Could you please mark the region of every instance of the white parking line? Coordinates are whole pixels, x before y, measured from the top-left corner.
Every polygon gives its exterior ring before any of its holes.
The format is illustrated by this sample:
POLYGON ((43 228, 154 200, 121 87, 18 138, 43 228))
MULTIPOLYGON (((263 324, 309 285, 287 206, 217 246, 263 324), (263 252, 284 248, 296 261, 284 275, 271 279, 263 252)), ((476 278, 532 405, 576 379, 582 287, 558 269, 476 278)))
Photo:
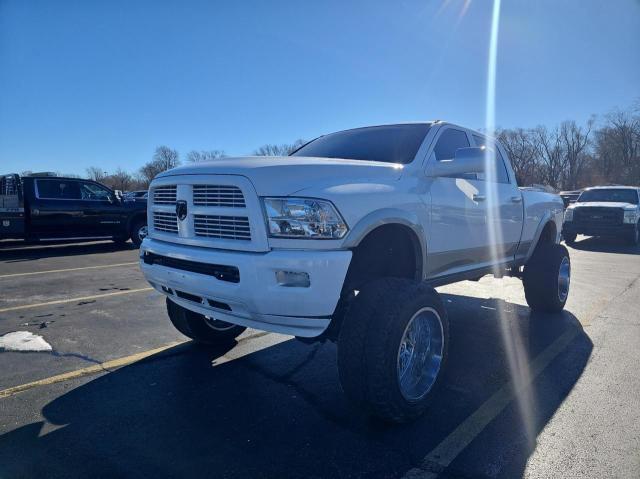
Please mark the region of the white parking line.
MULTIPOLYGON (((468 417, 439 444, 425 456, 419 467, 410 470, 405 474, 404 479, 433 479, 439 476, 441 471, 450 465, 455 459, 514 399, 519 392, 517 385, 510 381, 502 387, 468 417)), ((531 372, 528 383, 519 385, 521 390, 529 387, 533 381, 571 342, 578 335, 578 329, 572 327, 560 336, 537 356, 530 364, 531 372)))
POLYGON ((43 274, 76 271, 83 270, 108 268, 135 265, 139 262, 126 262, 128 263, 123 263, 104 265, 72 268, 52 270, 39 271, 35 272, 15 273, 11 274, 0 275, 0 279, 43 274))
POLYGON ((108 297, 117 296, 141 292, 152 291, 155 289, 148 287, 147 288, 143 288, 121 291, 89 296, 72 298, 57 300, 41 303, 30 304, 10 307, 0 309, 0 313, 28 309, 33 308, 67 303, 79 301, 85 301, 108 297))

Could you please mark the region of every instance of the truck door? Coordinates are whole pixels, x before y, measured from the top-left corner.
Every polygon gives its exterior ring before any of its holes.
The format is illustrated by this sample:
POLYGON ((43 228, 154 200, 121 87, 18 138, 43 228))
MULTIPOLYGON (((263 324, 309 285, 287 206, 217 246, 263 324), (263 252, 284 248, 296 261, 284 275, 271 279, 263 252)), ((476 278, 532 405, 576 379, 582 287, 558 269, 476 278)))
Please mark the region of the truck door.
MULTIPOLYGON (((521 237, 523 222, 523 209, 522 196, 512 172, 508 168, 498 144, 495 144, 495 171, 491 182, 488 173, 477 173, 477 181, 483 183, 487 198, 487 208, 491 208, 491 211, 487 211, 488 215, 489 239, 495 246, 493 254, 497 254, 499 262, 513 260, 521 237)), ((472 137, 476 146, 481 147, 486 146, 486 137, 474 133, 472 137)))
POLYGON ((87 237, 89 233, 85 219, 83 205, 80 200, 80 189, 78 180, 60 178, 38 178, 33 180, 33 197, 30 202, 30 234, 43 239, 51 239, 87 237))
POLYGON ((80 181, 80 193, 81 199, 84 209, 85 220, 90 234, 96 236, 112 236, 120 234, 126 227, 126 215, 123 207, 121 203, 115 196, 113 191, 100 184, 90 181, 80 181))
MULTIPOLYGON (((488 236, 485 183, 477 181, 476 174, 429 178, 431 197, 431 220, 428 237, 429 260, 427 265, 429 277, 433 277, 460 272, 488 263, 490 259, 488 236)), ((433 151, 427 163, 452 159, 458 149, 471 146, 469 136, 466 131, 445 125, 438 133, 433 151)))

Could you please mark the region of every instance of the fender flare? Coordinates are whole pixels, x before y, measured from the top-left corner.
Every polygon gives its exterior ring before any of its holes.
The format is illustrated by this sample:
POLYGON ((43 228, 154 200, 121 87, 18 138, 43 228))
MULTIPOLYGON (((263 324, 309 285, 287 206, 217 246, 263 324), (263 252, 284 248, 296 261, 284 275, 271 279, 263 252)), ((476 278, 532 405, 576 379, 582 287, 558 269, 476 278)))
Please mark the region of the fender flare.
POLYGON ((539 242, 542 233, 549 223, 552 223, 556 231, 556 236, 553 241, 557 244, 560 232, 558 229, 551 211, 546 211, 542 217, 538 225, 534 234, 533 239, 530 245, 524 260, 525 265, 529 261, 539 242))
POLYGON ((351 249, 357 247, 364 238, 372 231, 381 226, 395 224, 407 227, 414 233, 414 238, 417 242, 416 247, 420 264, 417 266, 421 280, 425 279, 427 259, 427 250, 426 243, 427 239, 425 230, 421 225, 416 214, 411 212, 393 208, 384 208, 372 212, 360 219, 356 225, 352 228, 342 247, 351 249))

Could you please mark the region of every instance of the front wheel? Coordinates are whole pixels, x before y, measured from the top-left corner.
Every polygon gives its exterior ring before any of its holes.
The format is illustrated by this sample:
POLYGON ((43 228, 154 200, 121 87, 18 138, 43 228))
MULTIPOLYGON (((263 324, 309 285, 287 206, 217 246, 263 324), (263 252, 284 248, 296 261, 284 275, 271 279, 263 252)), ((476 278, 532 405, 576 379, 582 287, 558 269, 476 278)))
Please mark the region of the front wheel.
POLYGON ((139 248, 142 242, 148 233, 148 229, 147 225, 146 220, 140 220, 133 224, 131 231, 131 239, 135 247, 139 248))
POLYGON ((638 246, 640 243, 640 221, 637 225, 636 223, 634 230, 629 233, 628 239, 628 243, 633 246, 638 246))
POLYGON ((526 300, 532 310, 547 312, 560 312, 564 307, 568 298, 571 273, 571 267, 569 253, 565 246, 558 244, 540 244, 536 249, 524 268, 523 277, 523 282, 526 300))
POLYGON ((389 278, 375 281, 363 288, 355 298, 342 325, 338 341, 338 369, 343 390, 350 399, 373 415, 388 421, 398 423, 414 419, 425 411, 439 387, 447 357, 449 331, 446 311, 437 292, 425 284, 398 278, 389 278))
POLYGON ((210 345, 216 345, 227 344, 244 332, 246 328, 199 314, 186 309, 167 298, 166 301, 167 311, 170 319, 176 329, 186 336, 199 343, 210 345))
POLYGON ((563 237, 565 241, 566 244, 571 245, 575 244, 576 238, 577 238, 577 234, 575 233, 563 233, 563 237))

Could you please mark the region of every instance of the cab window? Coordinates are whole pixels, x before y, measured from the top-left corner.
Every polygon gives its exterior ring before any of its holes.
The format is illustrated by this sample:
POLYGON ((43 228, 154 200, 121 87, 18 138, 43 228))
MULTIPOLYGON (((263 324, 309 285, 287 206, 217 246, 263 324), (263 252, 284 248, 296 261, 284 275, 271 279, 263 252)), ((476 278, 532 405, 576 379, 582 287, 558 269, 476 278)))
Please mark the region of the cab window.
POLYGON ((56 199, 69 200, 80 199, 80 189, 77 181, 58 179, 47 179, 45 180, 36 180, 38 197, 41 199, 56 199))
POLYGON ((80 184, 80 188, 81 198, 84 200, 93 200, 106 201, 110 200, 111 196, 111 191, 104 187, 95 183, 84 182, 80 184))
POLYGON ((460 130, 449 128, 444 131, 438 140, 434 150, 435 156, 437 161, 448 160, 453 159, 457 150, 461 148, 465 148, 470 146, 466 133, 460 130))
MULTIPOLYGON (((509 183, 509 179, 506 167, 502 155, 496 144, 495 150, 496 152, 496 182, 501 183, 509 183)), ((472 136, 477 147, 483 147, 487 145, 486 137, 477 134, 473 134, 472 136)), ((485 173, 477 173, 478 179, 479 180, 485 181, 485 173)))

